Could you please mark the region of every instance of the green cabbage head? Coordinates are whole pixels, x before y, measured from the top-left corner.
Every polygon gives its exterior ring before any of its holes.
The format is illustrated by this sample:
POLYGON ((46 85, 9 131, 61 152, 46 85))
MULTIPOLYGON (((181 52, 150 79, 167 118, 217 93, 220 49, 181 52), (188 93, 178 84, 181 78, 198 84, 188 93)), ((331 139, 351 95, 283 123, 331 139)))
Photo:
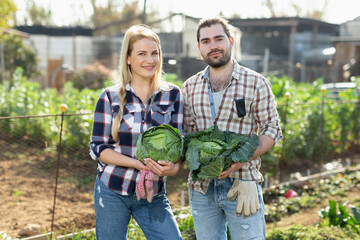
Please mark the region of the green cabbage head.
POLYGON ((180 158, 182 154, 183 150, 183 142, 181 134, 179 130, 167 124, 162 125, 150 127, 144 132, 138 136, 136 143, 137 150, 136 151, 136 155, 137 159, 143 162, 145 158, 150 158, 156 161, 160 160, 164 160, 167 162, 177 162, 180 158))
POLYGON ((209 178, 215 178, 220 176, 223 171, 227 169, 234 162, 247 162, 252 157, 254 152, 259 144, 259 139, 257 135, 249 137, 246 135, 240 135, 230 131, 220 131, 216 125, 214 125, 205 130, 196 132, 192 132, 186 135, 184 139, 185 159, 189 168, 192 172, 192 177, 194 181, 209 178))

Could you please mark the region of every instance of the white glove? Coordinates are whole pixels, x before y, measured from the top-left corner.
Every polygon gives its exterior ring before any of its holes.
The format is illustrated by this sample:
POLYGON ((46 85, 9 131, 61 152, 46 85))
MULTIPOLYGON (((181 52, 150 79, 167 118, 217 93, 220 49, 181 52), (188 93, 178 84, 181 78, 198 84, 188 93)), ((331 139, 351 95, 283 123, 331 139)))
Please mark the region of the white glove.
POLYGON ((233 201, 237 198, 236 215, 239 216, 242 214, 243 217, 251 216, 252 215, 258 211, 260 207, 258 195, 257 190, 256 182, 252 181, 243 181, 236 179, 235 179, 232 186, 227 195, 230 201, 233 201))

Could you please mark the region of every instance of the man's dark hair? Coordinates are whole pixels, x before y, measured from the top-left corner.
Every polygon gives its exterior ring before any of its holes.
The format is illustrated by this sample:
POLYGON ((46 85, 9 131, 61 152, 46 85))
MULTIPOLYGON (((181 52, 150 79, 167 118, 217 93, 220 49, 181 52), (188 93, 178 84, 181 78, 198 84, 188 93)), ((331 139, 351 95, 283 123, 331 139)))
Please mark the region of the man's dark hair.
POLYGON ((216 18, 212 18, 204 19, 200 20, 197 30, 197 42, 199 42, 200 34, 200 29, 205 27, 209 27, 216 24, 221 24, 223 27, 225 33, 230 39, 230 32, 228 22, 227 20, 221 17, 214 17, 216 18))

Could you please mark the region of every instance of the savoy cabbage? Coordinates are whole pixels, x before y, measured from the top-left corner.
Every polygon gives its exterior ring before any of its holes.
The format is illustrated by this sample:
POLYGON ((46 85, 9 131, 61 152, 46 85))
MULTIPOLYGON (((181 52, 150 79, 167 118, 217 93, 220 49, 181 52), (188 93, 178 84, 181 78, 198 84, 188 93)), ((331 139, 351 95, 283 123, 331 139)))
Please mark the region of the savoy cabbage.
POLYGON ((184 139, 185 160, 186 160, 189 168, 192 172, 192 176, 193 180, 200 180, 202 179, 219 177, 222 171, 226 170, 230 166, 232 162, 247 162, 252 157, 254 152, 259 144, 259 139, 257 135, 249 137, 246 135, 240 135, 230 131, 220 131, 215 124, 207 129, 202 131, 188 133, 184 139))

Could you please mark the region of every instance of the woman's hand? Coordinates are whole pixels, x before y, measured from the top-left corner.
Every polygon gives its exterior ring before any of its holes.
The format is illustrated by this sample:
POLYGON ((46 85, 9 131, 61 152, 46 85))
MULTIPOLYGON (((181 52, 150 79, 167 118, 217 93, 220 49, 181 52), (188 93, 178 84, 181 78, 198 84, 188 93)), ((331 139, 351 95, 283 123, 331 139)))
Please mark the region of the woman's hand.
POLYGON ((143 170, 148 170, 150 169, 139 160, 136 160, 135 167, 137 169, 140 171, 143 170))
POLYGON ((156 162, 153 160, 149 158, 145 158, 146 166, 156 174, 159 176, 171 176, 175 175, 178 171, 179 169, 180 163, 167 162, 163 160, 156 162))

